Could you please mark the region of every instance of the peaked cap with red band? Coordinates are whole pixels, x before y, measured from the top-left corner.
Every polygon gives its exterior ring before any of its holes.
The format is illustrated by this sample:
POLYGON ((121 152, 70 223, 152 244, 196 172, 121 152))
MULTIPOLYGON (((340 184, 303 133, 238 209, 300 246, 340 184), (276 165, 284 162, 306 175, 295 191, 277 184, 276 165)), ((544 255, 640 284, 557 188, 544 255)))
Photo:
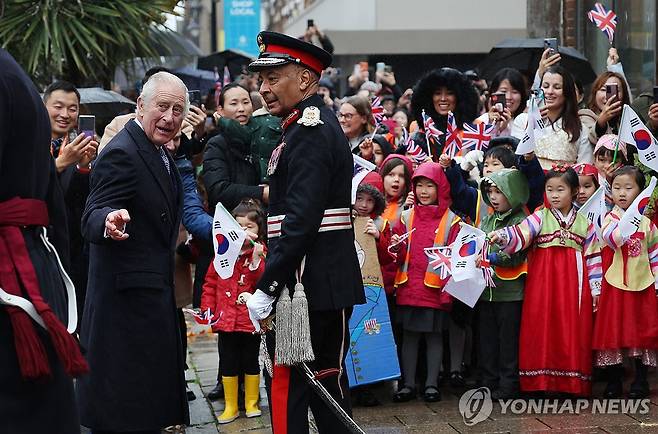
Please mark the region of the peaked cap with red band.
POLYGON ((258 34, 257 41, 260 53, 259 58, 249 64, 248 69, 255 72, 260 70, 282 66, 290 63, 294 63, 302 65, 321 75, 322 71, 331 65, 332 57, 330 53, 314 45, 281 33, 263 31, 258 34))

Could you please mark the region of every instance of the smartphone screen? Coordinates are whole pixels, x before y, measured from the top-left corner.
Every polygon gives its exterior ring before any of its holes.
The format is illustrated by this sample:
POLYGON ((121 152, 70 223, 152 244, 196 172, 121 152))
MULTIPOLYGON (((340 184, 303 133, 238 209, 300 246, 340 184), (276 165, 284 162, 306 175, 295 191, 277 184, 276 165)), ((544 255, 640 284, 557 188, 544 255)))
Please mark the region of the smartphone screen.
POLYGON ((78 130, 79 134, 83 134, 88 137, 94 138, 95 134, 95 115, 79 115, 78 120, 78 130))
POLYGON ((653 89, 653 96, 654 94, 653 101, 654 103, 658 103, 658 86, 654 86, 653 89))
POLYGON ((188 92, 190 104, 196 106, 196 107, 200 107, 201 103, 201 94, 199 90, 192 90, 188 92))
POLYGON ((545 49, 547 48, 551 50, 551 54, 554 54, 558 52, 557 38, 545 38, 544 41, 544 45, 545 49))
POLYGON ((307 28, 313 27, 314 25, 314 20, 312 19, 308 19, 307 22, 307 28))
POLYGON ((615 82, 615 84, 606 84, 606 100, 609 100, 613 96, 617 96, 618 94, 618 86, 615 82))
POLYGON ((491 102, 491 105, 494 106, 498 104, 500 104, 503 110, 506 108, 506 94, 501 92, 497 93, 493 93, 490 98, 491 102))

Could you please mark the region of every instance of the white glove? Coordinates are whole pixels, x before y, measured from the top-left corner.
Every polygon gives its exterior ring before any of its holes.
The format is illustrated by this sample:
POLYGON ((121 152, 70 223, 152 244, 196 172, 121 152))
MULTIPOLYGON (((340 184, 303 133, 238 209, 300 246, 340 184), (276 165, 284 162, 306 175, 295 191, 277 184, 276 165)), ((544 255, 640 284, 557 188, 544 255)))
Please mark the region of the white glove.
POLYGON ((272 311, 273 304, 276 298, 268 295, 259 289, 247 300, 247 306, 250 318, 257 332, 261 331, 260 321, 268 317, 272 311))
POLYGON ((248 301, 250 297, 251 299, 252 294, 248 292, 243 292, 239 294, 237 298, 237 304, 246 304, 248 301))
POLYGON ((483 162, 484 156, 484 152, 480 150, 471 150, 464 156, 460 164, 460 166, 464 171, 469 172, 479 163, 483 162))

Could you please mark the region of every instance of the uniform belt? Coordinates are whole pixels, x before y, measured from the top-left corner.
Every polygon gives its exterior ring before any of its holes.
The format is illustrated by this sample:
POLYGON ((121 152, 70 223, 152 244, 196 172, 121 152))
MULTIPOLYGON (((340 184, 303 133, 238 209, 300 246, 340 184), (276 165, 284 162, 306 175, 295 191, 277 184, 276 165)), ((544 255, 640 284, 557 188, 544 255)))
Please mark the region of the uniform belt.
MULTIPOLYGON (((352 225, 351 218, 351 213, 349 208, 336 208, 325 210, 318 232, 324 232, 351 229, 352 225)), ((282 223, 285 218, 285 213, 284 215, 268 216, 268 239, 275 238, 281 236, 282 223)))

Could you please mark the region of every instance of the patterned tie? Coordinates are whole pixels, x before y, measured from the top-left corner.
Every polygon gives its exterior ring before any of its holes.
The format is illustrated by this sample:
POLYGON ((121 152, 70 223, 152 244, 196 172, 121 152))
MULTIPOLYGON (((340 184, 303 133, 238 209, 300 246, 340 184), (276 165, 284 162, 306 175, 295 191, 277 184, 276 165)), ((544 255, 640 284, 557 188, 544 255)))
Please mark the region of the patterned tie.
POLYGON ((164 149, 164 147, 160 147, 160 155, 162 159, 168 173, 169 174, 171 174, 170 167, 170 163, 166 154, 166 152, 164 149))

